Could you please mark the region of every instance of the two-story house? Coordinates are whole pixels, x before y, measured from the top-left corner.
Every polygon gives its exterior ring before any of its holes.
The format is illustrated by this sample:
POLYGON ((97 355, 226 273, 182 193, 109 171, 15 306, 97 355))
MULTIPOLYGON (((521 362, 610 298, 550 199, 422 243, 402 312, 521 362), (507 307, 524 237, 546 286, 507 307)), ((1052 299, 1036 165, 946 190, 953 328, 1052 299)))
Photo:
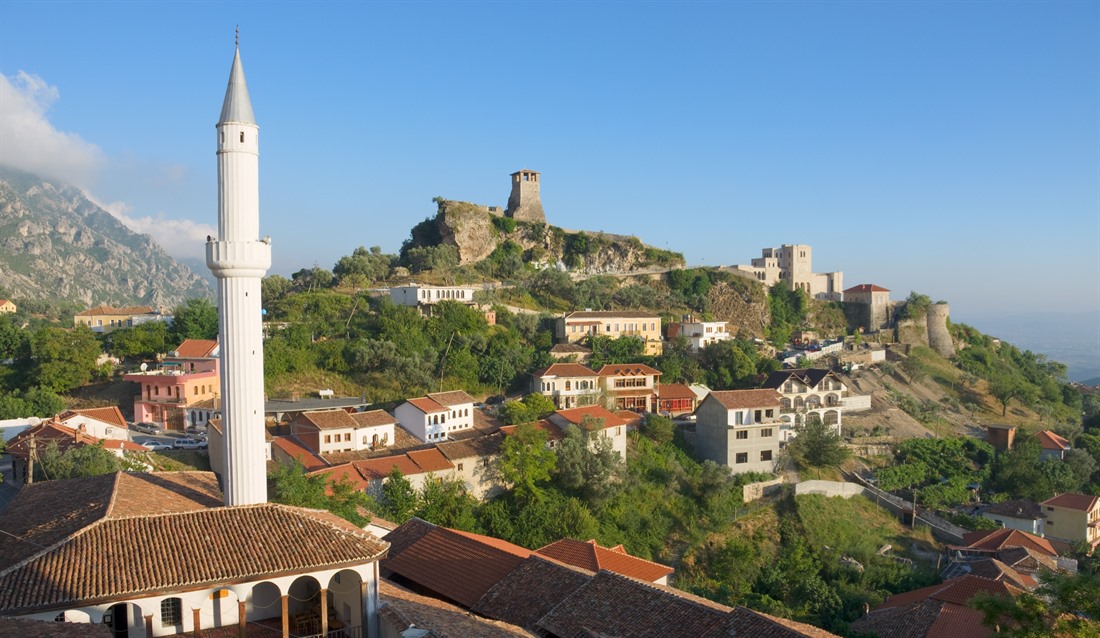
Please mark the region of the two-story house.
POLYGON ((580 427, 588 430, 590 434, 598 431, 598 435, 609 438, 612 443, 612 448, 619 454, 620 458, 626 460, 626 440, 627 422, 602 406, 590 405, 570 409, 558 410, 546 418, 549 423, 565 432, 571 427, 580 427))
POLYGON ((662 354, 661 325, 660 315, 636 311, 596 311, 586 310, 570 312, 557 319, 555 329, 555 340, 559 343, 578 343, 590 336, 604 336, 612 338, 629 337, 641 339, 645 345, 644 354, 654 356, 662 354))
POLYGON ((119 308, 107 305, 101 305, 74 314, 74 326, 85 325, 95 332, 108 332, 122 328, 128 328, 152 321, 160 321, 171 322, 172 317, 159 312, 148 306, 123 307, 119 308))
POLYGON ((323 455, 338 452, 373 450, 390 445, 394 441, 396 420, 382 409, 359 413, 351 413, 342 409, 301 412, 290 423, 290 433, 315 452, 323 455))
POLYGON ((596 404, 599 399, 601 386, 599 373, 579 363, 558 363, 533 373, 532 392, 542 394, 552 399, 556 407, 566 409, 579 406, 596 404))
POLYGON ((844 399, 848 393, 847 386, 839 376, 831 371, 820 369, 791 369, 771 373, 763 384, 763 388, 778 391, 781 395, 782 419, 782 441, 786 442, 795 437, 794 428, 798 420, 796 416, 800 415, 803 422, 809 423, 814 420, 822 420, 825 424, 835 426, 835 433, 841 435, 842 415, 844 408, 844 399))
POLYGON ((723 321, 698 321, 688 315, 683 321, 670 323, 667 327, 666 332, 669 342, 681 336, 686 339, 692 352, 696 352, 709 345, 732 338, 727 327, 729 322, 723 321))
POLYGON ((71 428, 78 429, 95 438, 104 439, 129 440, 128 424, 117 406, 95 408, 67 410, 56 417, 57 421, 71 428))
POLYGON ((754 471, 759 472, 772 472, 779 450, 781 396, 773 389, 711 391, 696 410, 696 454, 699 458, 727 466, 735 473, 754 471))
POLYGON ((472 429, 474 424, 473 406, 474 400, 465 391, 455 391, 431 393, 424 397, 410 399, 396 408, 394 416, 403 427, 423 442, 434 442, 447 440, 450 433, 472 429))
POLYGON ((124 380, 140 384, 140 393, 134 400, 134 420, 140 422, 152 422, 162 424, 172 430, 183 430, 188 424, 187 414, 190 406, 218 396, 220 389, 220 351, 217 341, 187 339, 154 369, 128 373, 123 376, 124 380))
POLYGON ((1100 497, 1077 493, 1063 493, 1041 503, 1046 520, 1045 530, 1046 536, 1070 542, 1083 541, 1093 546, 1100 544, 1100 497))
POLYGON ((598 373, 608 399, 609 407, 615 410, 627 410, 644 413, 657 411, 657 397, 661 372, 645 364, 610 364, 602 367, 598 373))
POLYGON ((657 410, 659 414, 673 417, 694 412, 698 403, 698 395, 688 385, 675 383, 665 383, 659 385, 657 393, 657 410))

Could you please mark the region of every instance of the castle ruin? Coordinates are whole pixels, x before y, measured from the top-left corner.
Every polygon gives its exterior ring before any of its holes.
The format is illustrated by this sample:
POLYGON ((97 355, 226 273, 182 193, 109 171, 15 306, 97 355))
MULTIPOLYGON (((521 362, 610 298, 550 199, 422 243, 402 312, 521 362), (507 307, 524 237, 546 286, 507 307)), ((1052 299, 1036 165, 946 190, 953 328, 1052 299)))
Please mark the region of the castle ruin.
POLYGON ((537 171, 522 169, 511 174, 511 190, 505 215, 518 221, 544 223, 546 219, 540 196, 540 175, 537 171))

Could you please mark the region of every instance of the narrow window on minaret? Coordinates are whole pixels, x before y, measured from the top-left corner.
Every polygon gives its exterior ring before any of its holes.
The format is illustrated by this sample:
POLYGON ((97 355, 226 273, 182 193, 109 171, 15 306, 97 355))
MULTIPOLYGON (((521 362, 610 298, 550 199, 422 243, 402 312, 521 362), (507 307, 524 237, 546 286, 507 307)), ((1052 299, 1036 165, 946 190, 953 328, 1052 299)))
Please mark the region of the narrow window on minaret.
POLYGON ((220 140, 223 145, 225 141, 225 137, 224 132, 221 132, 220 135, 220 140))
POLYGON ((245 136, 244 132, 241 132, 240 135, 240 142, 242 142, 242 144, 245 140, 245 136))

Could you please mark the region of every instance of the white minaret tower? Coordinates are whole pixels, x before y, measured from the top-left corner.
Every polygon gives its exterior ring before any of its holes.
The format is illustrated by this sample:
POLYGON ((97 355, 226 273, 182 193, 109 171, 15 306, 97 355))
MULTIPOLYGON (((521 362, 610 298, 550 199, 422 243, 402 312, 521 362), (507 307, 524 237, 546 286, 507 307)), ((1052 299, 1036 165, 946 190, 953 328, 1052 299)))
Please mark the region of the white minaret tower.
POLYGON ((258 127, 255 122, 239 53, 239 36, 221 114, 217 124, 218 192, 219 202, 218 237, 207 242, 207 264, 217 279, 220 329, 222 418, 225 466, 222 478, 226 504, 232 506, 267 502, 264 415, 264 387, 261 312, 261 280, 272 263, 269 239, 259 237, 258 153, 258 127))

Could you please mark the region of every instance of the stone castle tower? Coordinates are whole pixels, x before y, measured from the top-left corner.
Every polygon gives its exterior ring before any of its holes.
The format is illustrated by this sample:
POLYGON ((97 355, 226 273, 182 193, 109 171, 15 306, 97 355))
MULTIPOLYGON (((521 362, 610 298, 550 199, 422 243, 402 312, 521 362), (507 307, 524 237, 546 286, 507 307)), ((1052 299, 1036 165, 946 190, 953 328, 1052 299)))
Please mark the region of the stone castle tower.
POLYGON ((927 311, 927 331, 929 346, 943 357, 950 357, 955 355, 955 350, 952 338, 947 326, 947 320, 949 316, 949 305, 944 303, 939 303, 930 305, 927 311))
POLYGON ((208 238, 206 261, 218 282, 219 335, 221 366, 222 423, 225 466, 222 478, 226 505, 233 506, 267 502, 264 414, 263 353, 261 314, 261 281, 271 264, 271 249, 267 238, 259 239, 258 132, 237 47, 220 116, 217 125, 218 211, 218 238, 208 238))
POLYGON ((511 175, 511 190, 505 215, 520 221, 545 223, 546 219, 540 196, 540 174, 536 171, 522 169, 511 175))

